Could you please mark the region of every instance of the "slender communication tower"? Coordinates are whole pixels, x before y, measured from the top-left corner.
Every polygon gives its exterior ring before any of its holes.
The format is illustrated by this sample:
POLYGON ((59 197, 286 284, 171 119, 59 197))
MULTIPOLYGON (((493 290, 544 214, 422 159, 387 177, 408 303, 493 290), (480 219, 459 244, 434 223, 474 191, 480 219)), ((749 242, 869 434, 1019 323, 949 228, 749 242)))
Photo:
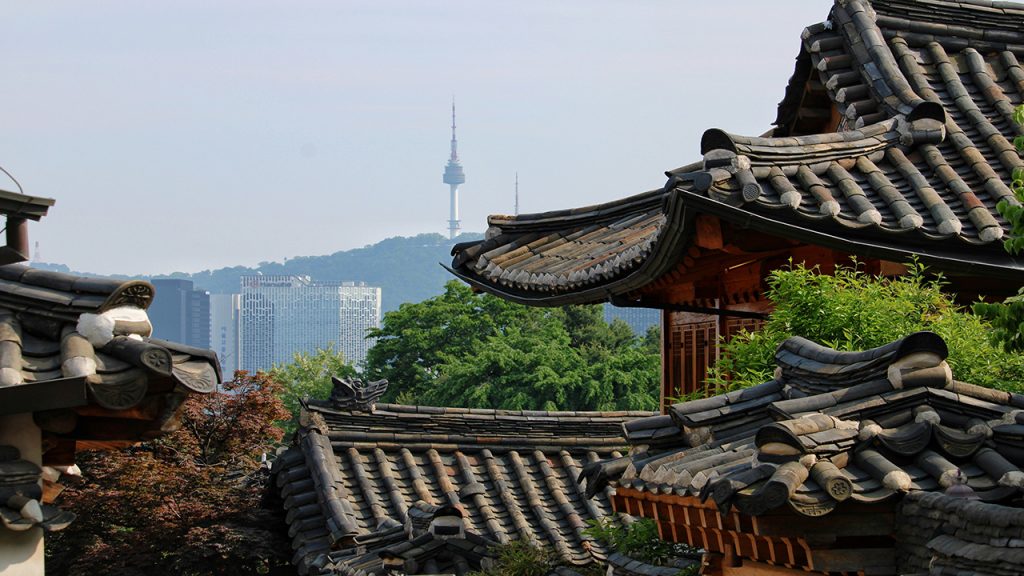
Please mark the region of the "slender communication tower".
POLYGON ((515 196, 514 213, 515 217, 519 215, 519 190, 518 171, 515 174, 515 196))
POLYGON ((450 157, 443 175, 443 182, 450 186, 450 208, 449 229, 450 239, 454 239, 461 232, 461 222, 459 218, 459 198, 458 194, 459 186, 465 182, 465 175, 458 157, 457 148, 454 98, 452 104, 452 133, 450 157))

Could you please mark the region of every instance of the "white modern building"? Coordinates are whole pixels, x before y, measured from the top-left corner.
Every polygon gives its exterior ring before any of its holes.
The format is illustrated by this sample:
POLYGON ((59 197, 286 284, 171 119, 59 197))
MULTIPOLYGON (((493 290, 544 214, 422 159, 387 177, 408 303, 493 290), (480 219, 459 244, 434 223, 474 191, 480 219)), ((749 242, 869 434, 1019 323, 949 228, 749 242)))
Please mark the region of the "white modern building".
POLYGON ((332 344, 351 362, 361 365, 374 342, 365 338, 369 329, 379 327, 381 315, 381 288, 353 282, 317 282, 306 276, 241 276, 241 286, 238 337, 239 368, 251 371, 268 370, 275 364, 291 362, 296 353, 309 353, 332 344))
POLYGON ((217 354, 221 364, 222 373, 225 379, 231 378, 234 372, 240 368, 239 361, 239 330, 240 294, 210 294, 209 298, 210 318, 210 332, 209 345, 217 354))

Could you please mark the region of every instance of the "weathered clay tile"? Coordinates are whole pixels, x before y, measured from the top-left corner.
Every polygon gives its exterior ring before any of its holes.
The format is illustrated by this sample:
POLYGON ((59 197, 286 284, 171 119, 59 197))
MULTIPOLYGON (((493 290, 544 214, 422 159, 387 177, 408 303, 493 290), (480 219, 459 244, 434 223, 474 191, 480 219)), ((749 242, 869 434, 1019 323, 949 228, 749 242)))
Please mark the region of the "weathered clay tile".
MULTIPOLYGON (((621 455, 617 449, 624 447, 623 425, 652 414, 645 412, 561 412, 439 408, 348 402, 348 397, 368 386, 352 381, 337 381, 334 386, 344 388, 326 401, 308 403, 299 433, 299 443, 280 457, 273 467, 296 552, 295 565, 302 573, 383 574, 380 554, 417 560, 414 574, 424 573, 429 558, 444 570, 451 557, 464 557, 471 569, 479 569, 480 552, 469 552, 480 545, 486 555, 491 543, 523 539, 550 546, 564 561, 577 566, 604 559, 607 551, 584 532, 588 521, 610 514, 608 494, 589 500, 576 480, 585 464, 621 455), (465 536, 444 541, 426 538, 411 548, 408 536, 395 540, 393 525, 409 525, 420 536, 439 510, 446 507, 462 510, 465 536)), ((668 416, 650 431, 673 426, 668 416)))
MULTIPOLYGON (((762 487, 743 495, 735 504, 750 515, 767 512, 788 500, 778 494, 817 494, 825 483, 837 501, 851 497, 860 502, 877 502, 913 490, 942 490, 962 481, 988 500, 1012 498, 1024 484, 1024 427, 1009 406, 1010 394, 960 383, 948 377, 918 379, 915 372, 945 372, 946 345, 932 333, 918 333, 895 343, 860 353, 836 352, 796 337, 780 346, 778 357, 783 366, 769 389, 781 391, 765 395, 754 390, 754 400, 742 400, 734 393, 672 406, 672 420, 681 431, 675 444, 649 445, 642 434, 633 439, 632 433, 661 427, 665 416, 634 421, 626 425, 636 449, 626 460, 608 460, 616 472, 597 474, 604 462, 582 476, 592 482, 607 477, 630 489, 660 493, 714 495, 719 506, 732 504, 733 495, 767 473, 760 466, 772 467, 771 492, 762 487), (909 355, 930 360, 934 367, 915 362, 913 370, 892 368, 909 355), (698 443, 685 442, 686 426, 706 425, 698 443), (744 436, 725 438, 738 422, 753 419, 744 436), (803 388, 808 394, 794 399, 785 395, 803 388), (758 415, 765 409, 776 416, 775 423, 758 415), (808 382, 818 382, 818 392, 808 392, 808 382)), ((813 513, 820 515, 824 501, 814 495, 813 513)), ((599 492, 602 486, 588 484, 587 489, 599 492)), ((797 502, 797 511, 812 501, 797 502)))

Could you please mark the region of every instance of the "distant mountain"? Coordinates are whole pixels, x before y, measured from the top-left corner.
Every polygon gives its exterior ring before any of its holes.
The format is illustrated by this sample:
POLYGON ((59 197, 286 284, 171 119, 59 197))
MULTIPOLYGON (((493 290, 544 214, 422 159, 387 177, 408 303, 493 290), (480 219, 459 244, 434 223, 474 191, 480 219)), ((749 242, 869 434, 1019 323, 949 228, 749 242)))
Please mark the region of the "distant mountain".
MULTIPOLYGON (((441 293, 446 282, 455 278, 438 264, 451 262, 450 249, 454 243, 483 239, 483 235, 478 233, 464 233, 453 241, 439 234, 433 233, 407 237, 393 237, 362 248, 336 252, 329 255, 296 257, 283 262, 264 262, 255 267, 237 266, 199 272, 192 274, 178 272, 168 275, 134 276, 141 279, 168 278, 191 279, 199 289, 215 293, 233 293, 239 291, 239 276, 260 273, 266 275, 307 275, 319 281, 355 281, 382 288, 382 311, 391 311, 406 302, 418 302, 441 293)), ((32 263, 35 267, 70 273, 68 266, 57 264, 32 263)), ((84 275, 95 276, 101 275, 77 272, 84 275)), ((126 278, 122 274, 110 277, 126 278)))

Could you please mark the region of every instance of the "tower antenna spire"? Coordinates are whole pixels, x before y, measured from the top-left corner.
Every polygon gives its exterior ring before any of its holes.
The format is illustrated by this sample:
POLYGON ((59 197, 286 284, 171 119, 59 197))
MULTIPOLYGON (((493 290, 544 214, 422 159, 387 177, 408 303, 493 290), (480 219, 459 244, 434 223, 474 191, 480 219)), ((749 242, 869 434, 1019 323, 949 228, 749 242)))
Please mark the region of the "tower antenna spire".
POLYGON ((456 113, 454 95, 452 101, 452 122, 451 129, 452 127, 451 150, 450 161, 458 163, 457 143, 456 132, 456 113))
POLYGON ((458 157, 457 147, 456 130, 455 101, 453 95, 452 100, 452 132, 450 156, 443 175, 443 182, 449 185, 450 191, 450 207, 449 230, 450 239, 454 239, 461 231, 461 222, 459 216, 459 186, 465 182, 465 175, 458 157))
POLYGON ((514 213, 515 217, 519 215, 519 188, 518 171, 516 171, 515 176, 515 196, 514 213))

